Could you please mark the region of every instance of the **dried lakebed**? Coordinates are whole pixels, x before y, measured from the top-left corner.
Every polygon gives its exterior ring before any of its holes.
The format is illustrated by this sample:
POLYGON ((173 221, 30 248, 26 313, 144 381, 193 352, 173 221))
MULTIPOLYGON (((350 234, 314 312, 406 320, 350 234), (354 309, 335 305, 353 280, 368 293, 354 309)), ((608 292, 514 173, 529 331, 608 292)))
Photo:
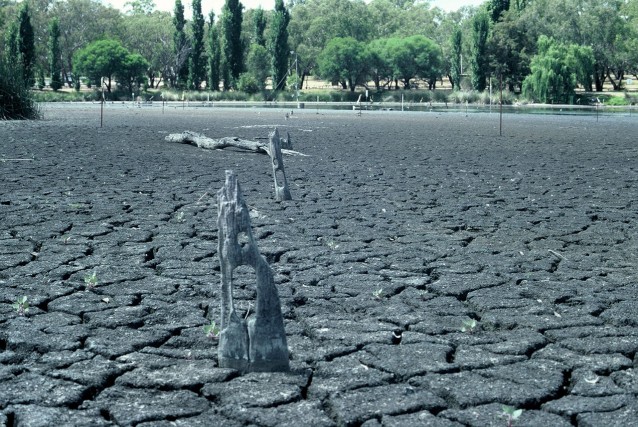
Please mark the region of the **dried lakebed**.
MULTIPOLYGON (((372 113, 296 111, 287 121, 283 110, 171 109, 106 106, 104 127, 99 129, 99 106, 45 107, 45 121, 0 123, 0 426, 79 426, 298 426, 505 426, 501 405, 524 409, 515 426, 626 426, 638 420, 638 303, 638 234, 638 122, 632 117, 504 116, 504 136, 499 138, 497 114, 372 113), (253 233, 274 271, 281 300, 291 359, 291 374, 240 374, 217 365, 217 342, 204 334, 203 326, 220 317, 220 273, 217 253, 216 192, 224 183, 224 169, 235 170, 251 212, 253 233), (230 149, 212 151, 163 141, 167 134, 188 130, 214 137, 265 138, 275 126, 292 135, 293 148, 309 156, 286 156, 284 160, 293 201, 275 202, 271 166, 267 156, 230 149), (26 295, 29 311, 19 316, 17 301, 26 295)), ((242 311, 252 311, 255 293, 253 271, 239 269, 234 294, 242 311)))

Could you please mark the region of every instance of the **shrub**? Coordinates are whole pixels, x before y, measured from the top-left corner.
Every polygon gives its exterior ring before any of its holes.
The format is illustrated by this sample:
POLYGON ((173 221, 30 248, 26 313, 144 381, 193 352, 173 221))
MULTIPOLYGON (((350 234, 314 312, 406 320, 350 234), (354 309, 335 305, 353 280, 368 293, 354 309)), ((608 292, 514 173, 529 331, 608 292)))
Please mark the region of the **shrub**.
POLYGON ((25 86, 23 82, 23 72, 19 66, 11 64, 0 57, 0 119, 6 120, 17 119, 36 119, 40 117, 40 111, 30 92, 25 86))

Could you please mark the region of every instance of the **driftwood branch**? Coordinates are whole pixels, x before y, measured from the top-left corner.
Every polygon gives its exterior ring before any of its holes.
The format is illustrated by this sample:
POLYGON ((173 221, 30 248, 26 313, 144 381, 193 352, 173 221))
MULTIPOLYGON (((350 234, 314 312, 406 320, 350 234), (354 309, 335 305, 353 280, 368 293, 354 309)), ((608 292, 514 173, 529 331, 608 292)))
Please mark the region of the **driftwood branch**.
MULTIPOLYGON (((167 135, 165 140, 169 142, 188 144, 207 149, 222 149, 232 147, 264 154, 271 155, 268 143, 264 143, 257 141, 246 140, 235 137, 226 137, 218 139, 213 139, 194 132, 187 131, 180 133, 167 135)), ((292 150, 286 150, 282 149, 282 154, 293 155, 306 156, 305 154, 292 150)))

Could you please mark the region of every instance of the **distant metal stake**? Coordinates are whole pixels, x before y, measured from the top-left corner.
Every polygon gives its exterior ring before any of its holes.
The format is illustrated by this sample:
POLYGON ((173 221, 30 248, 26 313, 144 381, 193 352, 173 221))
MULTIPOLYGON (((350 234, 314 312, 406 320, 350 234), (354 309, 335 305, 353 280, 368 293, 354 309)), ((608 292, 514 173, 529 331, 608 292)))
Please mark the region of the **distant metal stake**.
POLYGON ((502 136, 502 124, 503 104, 503 97, 502 78, 502 74, 500 74, 499 84, 500 88, 500 119, 499 132, 499 136, 502 136))

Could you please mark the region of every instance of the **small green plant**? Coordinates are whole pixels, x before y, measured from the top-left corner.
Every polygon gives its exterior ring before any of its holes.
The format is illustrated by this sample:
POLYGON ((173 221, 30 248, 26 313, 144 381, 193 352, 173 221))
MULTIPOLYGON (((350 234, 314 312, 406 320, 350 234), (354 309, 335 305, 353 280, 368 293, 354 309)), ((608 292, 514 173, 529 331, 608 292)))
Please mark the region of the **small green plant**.
POLYGON ((94 289, 97 285, 98 284, 98 280, 96 272, 94 271, 91 275, 87 275, 84 277, 84 281, 86 288, 86 290, 90 290, 94 289))
POLYGON ((464 332, 473 333, 478 325, 478 322, 474 319, 468 319, 463 321, 463 326, 462 324, 461 331, 464 332))
POLYGON ((377 300, 381 300, 382 299, 384 295, 384 291, 383 288, 379 288, 372 293, 373 297, 377 300))
POLYGON ((29 309, 29 305, 27 301, 27 296, 22 296, 24 297, 19 297, 16 302, 12 305, 13 307, 16 311, 19 316, 25 316, 27 312, 28 314, 29 309))
POLYGON ((220 333, 220 329, 216 324, 215 320, 211 320, 209 324, 204 326, 203 328, 204 332, 208 338, 212 339, 216 339, 218 338, 220 333))
POLYGON ((518 409, 507 405, 503 405, 502 408, 502 416, 506 417, 508 427, 512 427, 513 426, 513 422, 519 418, 522 414, 523 410, 522 409, 518 409))

